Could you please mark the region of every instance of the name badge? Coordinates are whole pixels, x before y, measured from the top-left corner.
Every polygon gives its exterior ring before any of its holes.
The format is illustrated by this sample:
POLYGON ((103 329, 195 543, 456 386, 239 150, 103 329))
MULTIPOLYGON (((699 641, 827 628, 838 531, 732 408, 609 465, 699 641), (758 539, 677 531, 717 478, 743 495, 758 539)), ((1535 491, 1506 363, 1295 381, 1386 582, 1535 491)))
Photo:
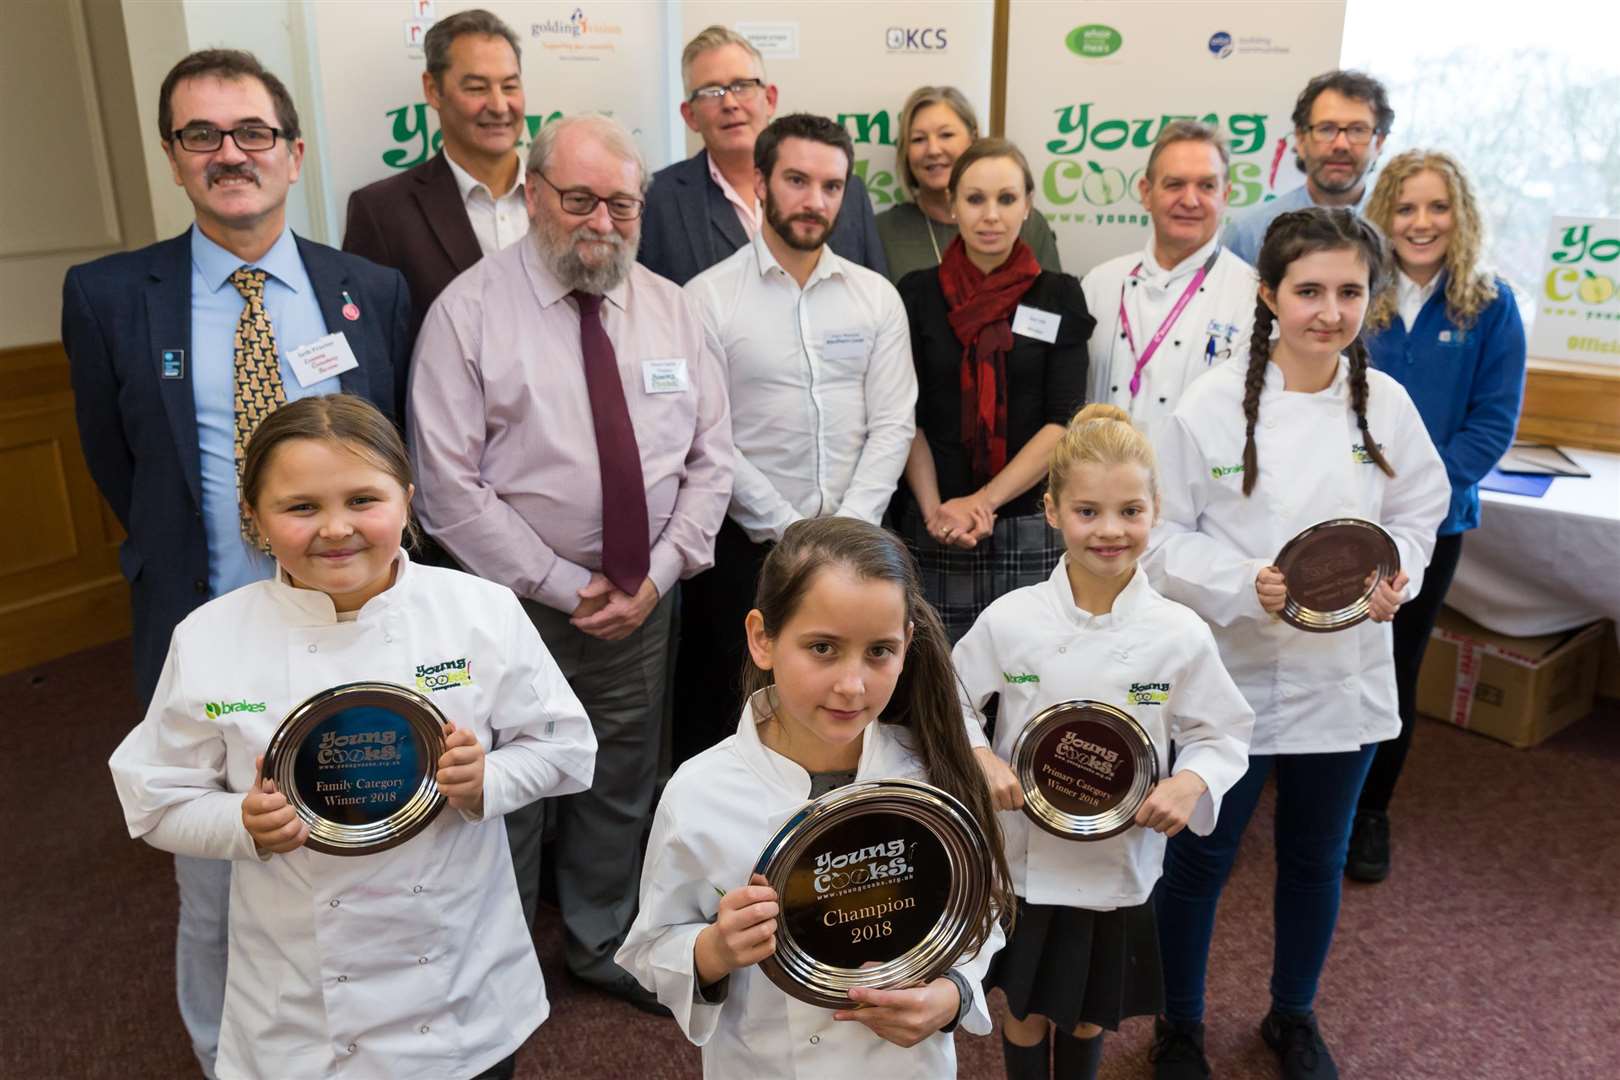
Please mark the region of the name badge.
POLYGON ((161 376, 166 379, 179 379, 184 377, 184 349, 164 349, 161 353, 161 376))
POLYGON ((825 335, 822 345, 822 357, 827 360, 848 361, 865 360, 869 352, 867 336, 861 331, 852 331, 831 332, 825 335))
POLYGON ((1055 343, 1061 320, 1060 315, 1020 304, 1016 309, 1011 328, 1012 333, 1049 343, 1055 343))
POLYGON ((342 331, 329 334, 289 351, 286 357, 301 387, 308 389, 318 383, 358 367, 358 362, 342 331))
POLYGON ((644 391, 649 394, 658 394, 683 392, 689 389, 687 362, 685 358, 647 359, 642 362, 644 391))

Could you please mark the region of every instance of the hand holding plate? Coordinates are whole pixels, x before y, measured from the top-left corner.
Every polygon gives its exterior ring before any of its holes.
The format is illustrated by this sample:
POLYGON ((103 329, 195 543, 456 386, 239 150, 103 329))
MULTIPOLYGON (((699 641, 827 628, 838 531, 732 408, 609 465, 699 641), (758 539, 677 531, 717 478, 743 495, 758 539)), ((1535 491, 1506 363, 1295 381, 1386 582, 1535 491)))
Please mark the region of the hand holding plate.
POLYGON ((694 958, 700 981, 705 985, 711 985, 734 970, 755 964, 774 953, 776 948, 777 917, 780 910, 776 894, 761 874, 753 874, 749 885, 728 892, 721 898, 714 922, 700 933, 694 947, 694 958))
POLYGON ((476 817, 482 817, 485 752, 475 735, 469 729, 459 729, 451 722, 446 722, 445 752, 438 759, 435 782, 451 807, 476 817))
POLYGON ((929 1037, 956 1018, 960 1005, 960 994, 954 981, 941 976, 922 987, 885 990, 867 987, 854 987, 848 993, 858 1007, 834 1012, 834 1020, 860 1022, 881 1038, 903 1048, 909 1048, 929 1037))
POLYGON ((1256 579, 1256 589, 1261 608, 1269 614, 1276 615, 1282 611, 1287 598, 1287 587, 1282 572, 1275 566, 1267 566, 1260 571, 1256 579))
POLYGON ((1016 810, 1024 806, 1024 793, 1021 783, 1012 768, 988 747, 977 747, 974 753, 990 791, 994 808, 999 811, 1016 810))
POLYGON ((1198 774, 1189 770, 1184 770, 1154 786, 1135 816, 1136 824, 1164 833, 1167 837, 1176 835, 1186 826, 1199 800, 1207 790, 1207 785, 1198 774))
POLYGON ((1377 622, 1387 622, 1392 620, 1404 600, 1404 592, 1409 580, 1408 574, 1403 570, 1397 573, 1393 579, 1386 579, 1378 583, 1368 601, 1370 619, 1377 622))
POLYGON ((308 827, 299 818, 285 797, 276 788, 274 782, 263 777, 263 754, 256 759, 254 784, 242 801, 241 815, 244 827, 260 851, 283 855, 303 845, 308 835, 308 827))

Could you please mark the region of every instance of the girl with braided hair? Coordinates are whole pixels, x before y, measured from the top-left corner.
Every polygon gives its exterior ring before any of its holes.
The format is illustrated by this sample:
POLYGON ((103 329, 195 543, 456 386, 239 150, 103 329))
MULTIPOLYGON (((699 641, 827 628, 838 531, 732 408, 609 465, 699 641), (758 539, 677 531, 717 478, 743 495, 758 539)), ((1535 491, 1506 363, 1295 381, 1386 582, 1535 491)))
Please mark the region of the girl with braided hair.
POLYGON ((1143 564, 1160 593, 1190 607, 1209 621, 1227 669, 1256 713, 1248 770, 1226 795, 1215 830, 1205 838, 1185 831, 1169 840, 1157 910, 1165 971, 1165 1016, 1158 1021, 1153 1056, 1158 1080, 1208 1077, 1203 1048, 1204 976, 1219 896, 1268 775, 1277 780, 1275 933, 1270 1012, 1261 1024, 1262 1037, 1279 1055, 1285 1080, 1336 1078, 1337 1072, 1311 1009, 1336 924, 1351 818, 1376 744, 1400 731, 1389 623, 1401 603, 1417 592, 1451 496, 1446 471, 1409 396, 1396 381, 1370 367, 1360 331, 1367 308, 1384 278, 1385 250, 1379 232, 1348 210, 1313 208, 1280 215, 1268 229, 1257 267, 1260 281, 1249 358, 1217 368, 1191 386, 1158 436, 1165 509, 1143 564), (1273 560, 1286 541, 1317 522, 1344 516, 1376 521, 1395 539, 1403 572, 1379 584, 1371 600, 1371 620, 1334 633, 1305 633, 1278 620, 1287 585, 1273 560))

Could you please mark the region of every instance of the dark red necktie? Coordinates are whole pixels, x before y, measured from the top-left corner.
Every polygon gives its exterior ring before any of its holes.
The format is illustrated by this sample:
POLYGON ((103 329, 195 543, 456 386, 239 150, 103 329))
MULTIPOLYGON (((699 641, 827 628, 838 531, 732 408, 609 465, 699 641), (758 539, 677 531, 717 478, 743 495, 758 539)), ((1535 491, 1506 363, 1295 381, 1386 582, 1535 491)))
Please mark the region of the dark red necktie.
POLYGON ((603 515, 602 572, 616 588, 634 597, 649 570, 649 530, 644 481, 639 451, 613 349, 601 319, 602 295, 573 291, 580 313, 584 369, 600 464, 603 515))

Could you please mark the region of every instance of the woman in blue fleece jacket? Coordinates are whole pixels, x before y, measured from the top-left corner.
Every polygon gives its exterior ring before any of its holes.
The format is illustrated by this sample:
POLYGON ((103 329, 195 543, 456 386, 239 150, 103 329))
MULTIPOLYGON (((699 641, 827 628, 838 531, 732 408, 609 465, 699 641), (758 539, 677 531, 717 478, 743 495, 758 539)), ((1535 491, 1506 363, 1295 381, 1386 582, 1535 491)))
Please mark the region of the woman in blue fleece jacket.
POLYGON ((1526 365, 1526 338, 1510 285, 1480 268, 1483 225, 1472 187, 1458 162, 1446 153, 1413 149, 1397 156, 1384 167, 1364 214, 1390 237, 1397 267, 1395 286, 1375 301, 1365 321, 1373 366, 1398 380, 1411 396, 1448 471, 1452 486, 1451 509, 1439 528, 1435 549, 1419 596, 1402 606, 1392 625, 1401 731, 1397 738, 1381 743, 1361 794, 1345 871, 1355 881, 1382 881, 1389 870, 1388 806, 1410 745, 1419 670, 1430 634, 1459 559, 1464 532, 1480 524, 1479 483, 1511 445, 1521 407, 1526 365))

